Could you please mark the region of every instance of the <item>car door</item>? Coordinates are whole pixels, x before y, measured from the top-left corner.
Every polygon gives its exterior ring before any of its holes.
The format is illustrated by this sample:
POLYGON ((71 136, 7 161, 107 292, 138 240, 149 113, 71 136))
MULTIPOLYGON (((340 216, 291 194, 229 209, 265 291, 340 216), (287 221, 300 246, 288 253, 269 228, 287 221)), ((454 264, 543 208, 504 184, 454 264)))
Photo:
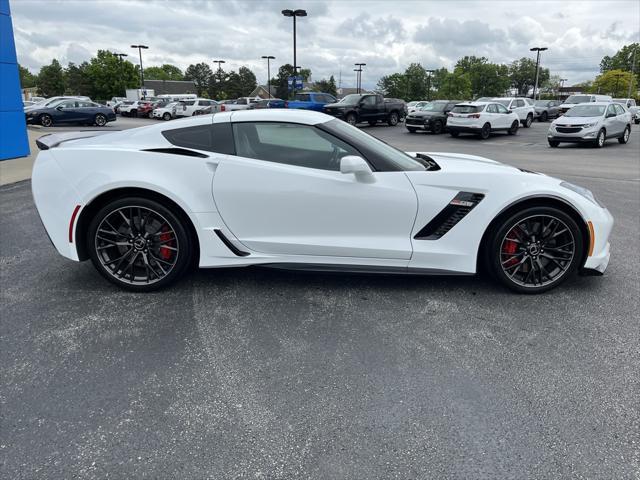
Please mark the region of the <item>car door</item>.
POLYGON ((89 122, 93 123, 94 118, 97 111, 97 105, 91 102, 83 101, 79 101, 77 104, 79 121, 84 122, 89 122))
POLYGON ((412 252, 410 236, 417 210, 417 197, 404 171, 374 172, 368 182, 340 172, 340 159, 346 155, 361 155, 356 149, 334 136, 314 126, 280 122, 245 122, 233 124, 236 157, 226 156, 217 166, 213 184, 213 194, 218 211, 229 230, 240 242, 253 251, 266 254, 374 258, 408 261, 412 252))
POLYGON ((607 108, 605 114, 604 125, 607 133, 607 137, 611 137, 619 135, 622 132, 618 118, 618 115, 615 108, 615 104, 611 103, 607 108))
POLYGON ((524 100, 520 99, 514 99, 511 103, 511 107, 510 109, 518 114, 519 119, 522 121, 526 120, 527 116, 527 108, 526 108, 524 100))
POLYGON ((629 114, 622 106, 618 104, 613 104, 616 111, 617 115, 616 119, 618 127, 618 132, 621 134, 627 126, 629 119, 629 114))
POLYGON ((512 121, 511 116, 508 109, 503 105, 498 103, 494 105, 496 109, 497 125, 499 125, 499 128, 510 128, 512 121))
POLYGON ((82 119, 79 107, 78 106, 78 102, 73 100, 68 100, 63 102, 62 102, 55 107, 56 112, 54 120, 57 123, 69 123, 78 122, 82 119))
POLYGON ((362 121, 377 120, 380 116, 379 110, 383 105, 378 103, 377 101, 379 97, 376 95, 368 95, 363 97, 360 101, 360 111, 359 116, 362 121))

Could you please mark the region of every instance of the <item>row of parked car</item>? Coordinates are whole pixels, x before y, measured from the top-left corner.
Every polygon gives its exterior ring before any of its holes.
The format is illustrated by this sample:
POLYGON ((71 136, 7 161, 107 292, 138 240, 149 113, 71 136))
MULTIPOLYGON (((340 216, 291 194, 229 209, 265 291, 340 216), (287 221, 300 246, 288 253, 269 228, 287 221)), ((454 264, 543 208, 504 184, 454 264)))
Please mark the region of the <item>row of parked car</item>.
POLYGON ((105 126, 108 122, 116 121, 116 115, 113 109, 104 105, 94 102, 89 97, 83 96, 76 97, 68 96, 56 96, 23 106, 27 124, 35 124, 47 127, 53 126, 55 124, 64 124, 69 123, 90 125, 105 126))
POLYGON ((640 123, 640 115, 633 99, 614 99, 610 97, 598 95, 575 95, 570 97, 563 103, 552 100, 546 100, 535 102, 527 98, 482 98, 472 102, 453 100, 441 100, 424 103, 411 111, 407 117, 405 124, 408 131, 413 134, 420 130, 439 134, 447 130, 454 138, 465 132, 477 135, 482 139, 487 139, 494 132, 503 131, 511 135, 517 134, 519 126, 530 128, 534 118, 544 121, 552 117, 556 118, 550 125, 547 137, 550 147, 557 147, 562 142, 579 143, 590 143, 601 148, 607 139, 616 138, 622 144, 627 143, 630 134, 632 122, 640 123))

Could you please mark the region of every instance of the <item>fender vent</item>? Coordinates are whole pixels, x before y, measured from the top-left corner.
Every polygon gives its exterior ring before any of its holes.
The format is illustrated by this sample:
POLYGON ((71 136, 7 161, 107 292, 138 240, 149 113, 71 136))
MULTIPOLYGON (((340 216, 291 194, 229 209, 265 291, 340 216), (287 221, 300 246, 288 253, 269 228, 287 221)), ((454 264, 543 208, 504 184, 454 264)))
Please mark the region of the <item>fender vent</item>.
POLYGON ((414 239, 421 240, 436 240, 442 237, 458 223, 484 198, 483 194, 468 192, 459 192, 444 209, 440 212, 424 227, 414 236, 414 239))
POLYGON ((234 255, 243 257, 249 255, 249 253, 241 250, 236 247, 223 233, 223 232, 218 229, 214 229, 215 233, 225 245, 234 255))

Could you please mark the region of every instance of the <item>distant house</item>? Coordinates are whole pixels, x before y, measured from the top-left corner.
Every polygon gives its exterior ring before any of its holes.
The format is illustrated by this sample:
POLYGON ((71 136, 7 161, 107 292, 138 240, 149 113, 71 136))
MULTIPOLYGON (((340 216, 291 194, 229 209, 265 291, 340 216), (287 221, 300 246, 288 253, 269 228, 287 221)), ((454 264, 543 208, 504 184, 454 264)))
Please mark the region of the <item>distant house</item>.
MULTIPOLYGON (((268 92, 267 86, 265 85, 259 85, 250 93, 249 97, 259 97, 263 99, 267 99, 270 98, 268 92)), ((276 91, 276 87, 272 84, 270 88, 271 90, 271 97, 275 97, 276 91)))
POLYGON ((574 85, 576 86, 571 86, 563 87, 559 88, 559 98, 561 99, 565 99, 572 95, 578 95, 583 93, 583 86, 579 85, 574 85))
POLYGON ((158 80, 145 80, 144 85, 146 89, 153 90, 155 95, 172 94, 192 94, 197 93, 197 88, 194 81, 158 80))

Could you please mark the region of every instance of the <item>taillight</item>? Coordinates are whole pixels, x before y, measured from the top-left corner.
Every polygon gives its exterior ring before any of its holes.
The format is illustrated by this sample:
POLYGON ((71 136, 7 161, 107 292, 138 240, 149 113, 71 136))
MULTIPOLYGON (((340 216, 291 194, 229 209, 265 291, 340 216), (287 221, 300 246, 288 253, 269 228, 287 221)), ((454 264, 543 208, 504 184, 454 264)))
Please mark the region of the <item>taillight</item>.
POLYGON ((220 111, 223 112, 226 110, 225 107, 224 103, 223 105, 220 106, 220 111))
POLYGON ((468 115, 468 119, 469 118, 479 119, 480 118, 480 114, 478 113, 474 114, 472 114, 468 115))
POLYGON ((447 113, 448 118, 449 117, 453 117, 453 115, 450 111, 449 113, 447 113))

